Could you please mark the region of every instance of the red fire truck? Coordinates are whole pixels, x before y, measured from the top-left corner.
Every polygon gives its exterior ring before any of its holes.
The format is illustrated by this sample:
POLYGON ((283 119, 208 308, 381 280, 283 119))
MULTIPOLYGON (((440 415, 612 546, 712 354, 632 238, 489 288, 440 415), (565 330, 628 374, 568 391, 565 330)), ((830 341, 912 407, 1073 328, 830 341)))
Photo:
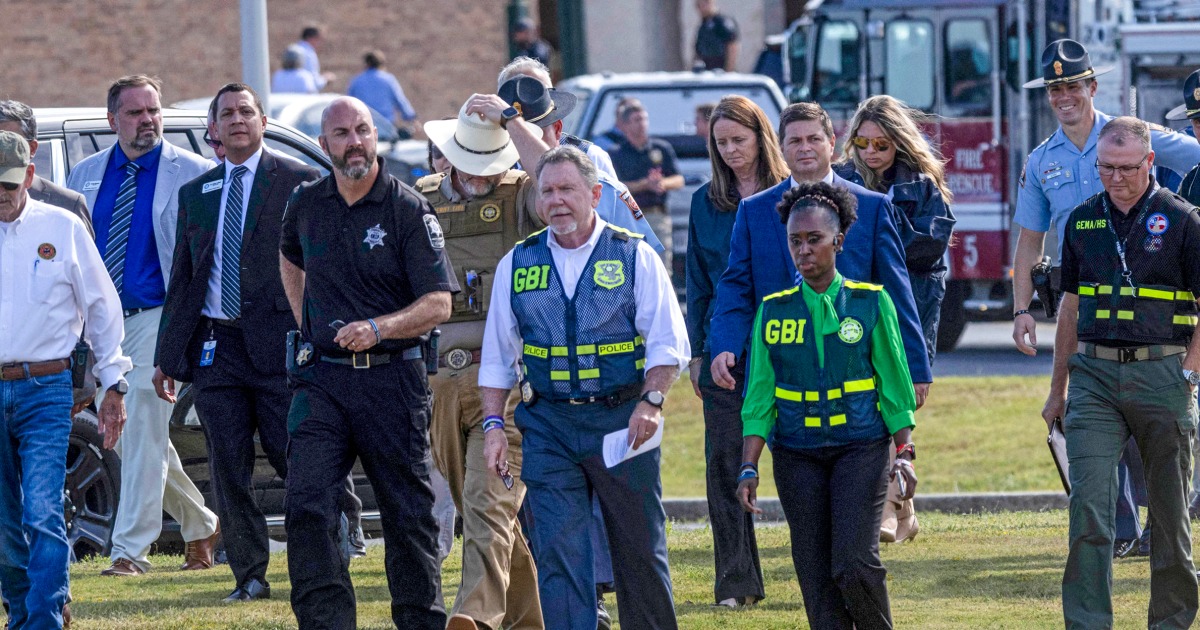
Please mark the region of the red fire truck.
MULTIPOLYGON (((1023 90, 1020 86, 1040 71, 1037 62, 1046 42, 1070 35, 1088 45, 1094 64, 1115 63, 1116 52, 1107 31, 1096 26, 1120 19, 1119 8, 1103 9, 1104 0, 1088 3, 1086 16, 1076 2, 1048 0, 827 0, 793 23, 785 35, 783 55, 789 101, 817 101, 830 112, 840 136, 859 101, 871 95, 887 93, 932 115, 923 131, 947 160, 947 181, 954 194, 953 210, 957 217, 956 238, 949 252, 950 272, 939 337, 939 350, 953 349, 969 319, 1007 318, 1011 312, 1011 255, 1015 240, 1012 221, 1018 179, 1026 154, 1057 128, 1041 90, 1023 90)), ((1109 84, 1102 82, 1096 105, 1102 111, 1120 113, 1121 85, 1109 84)))

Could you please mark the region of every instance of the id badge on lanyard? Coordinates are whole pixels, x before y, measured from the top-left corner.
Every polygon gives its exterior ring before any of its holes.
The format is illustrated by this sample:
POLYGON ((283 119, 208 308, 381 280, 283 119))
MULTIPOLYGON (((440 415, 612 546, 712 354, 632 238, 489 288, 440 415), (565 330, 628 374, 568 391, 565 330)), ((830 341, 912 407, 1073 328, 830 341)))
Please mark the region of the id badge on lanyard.
POLYGON ((210 338, 204 342, 202 346, 202 350, 199 361, 199 367, 208 367, 212 365, 214 360, 217 342, 212 336, 212 333, 210 329, 210 338))

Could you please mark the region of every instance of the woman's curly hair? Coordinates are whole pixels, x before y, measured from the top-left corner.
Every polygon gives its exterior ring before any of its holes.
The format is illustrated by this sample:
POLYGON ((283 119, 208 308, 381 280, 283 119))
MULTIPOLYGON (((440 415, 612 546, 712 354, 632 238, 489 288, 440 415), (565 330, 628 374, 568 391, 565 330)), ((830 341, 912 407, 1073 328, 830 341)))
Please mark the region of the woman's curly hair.
POLYGON ((786 224, 792 213, 799 210, 817 207, 828 209, 837 215, 839 231, 845 235, 857 218, 857 198, 847 189, 822 182, 801 183, 785 193, 777 208, 782 223, 786 224))

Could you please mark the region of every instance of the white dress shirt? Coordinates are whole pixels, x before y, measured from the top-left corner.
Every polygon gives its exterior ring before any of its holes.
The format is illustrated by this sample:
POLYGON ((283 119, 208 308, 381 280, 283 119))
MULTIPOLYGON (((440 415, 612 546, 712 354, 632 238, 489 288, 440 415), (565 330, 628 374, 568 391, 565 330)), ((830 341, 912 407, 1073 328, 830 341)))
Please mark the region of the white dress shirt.
POLYGON ((80 219, 66 210, 40 202, 26 196, 25 207, 15 221, 11 222, 0 240, 0 364, 47 361, 71 357, 86 320, 87 337, 96 356, 94 373, 106 390, 132 368, 132 361, 122 353, 123 315, 120 299, 92 238, 80 219))
MULTIPOLYGON (((832 185, 834 182, 834 173, 831 168, 827 173, 820 181, 832 185)), ((796 180, 794 175, 789 178, 790 184, 790 188, 796 188, 800 183, 796 180)))
MULTIPOLYGON (((684 321, 668 274, 659 257, 644 240, 638 239, 634 277, 636 309, 635 327, 646 342, 646 370, 663 365, 673 365, 680 369, 690 360, 690 346, 684 321)), ((517 363, 523 348, 517 320, 511 305, 512 250, 497 265, 484 336, 478 382, 480 386, 510 390, 518 381, 517 363)), ((597 217, 595 228, 588 241, 576 249, 566 249, 560 246, 552 232, 547 241, 557 273, 567 297, 573 297, 579 280, 607 222, 597 217)))
MULTIPOLYGON (((249 170, 242 174, 242 225, 238 229, 244 228, 255 173, 261 159, 263 148, 262 147, 240 165, 236 165, 227 160, 225 164, 226 171, 221 193, 215 243, 213 265, 208 281, 208 289, 202 314, 208 317, 218 319, 227 319, 221 308, 221 282, 224 229, 228 196, 231 186, 232 172, 237 166, 245 166, 249 170)), ((246 245, 243 234, 243 250, 246 245)))

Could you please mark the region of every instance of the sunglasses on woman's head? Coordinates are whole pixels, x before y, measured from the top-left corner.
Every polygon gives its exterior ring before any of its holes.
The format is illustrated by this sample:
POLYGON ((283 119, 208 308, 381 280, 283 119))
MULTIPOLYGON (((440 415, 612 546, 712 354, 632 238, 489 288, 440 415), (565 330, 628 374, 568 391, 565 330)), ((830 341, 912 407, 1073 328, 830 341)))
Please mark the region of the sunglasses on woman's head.
POLYGON ((878 151, 888 151, 892 146, 892 142, 884 138, 868 138, 860 136, 854 136, 851 140, 853 145, 860 149, 865 149, 869 146, 873 146, 878 151))

